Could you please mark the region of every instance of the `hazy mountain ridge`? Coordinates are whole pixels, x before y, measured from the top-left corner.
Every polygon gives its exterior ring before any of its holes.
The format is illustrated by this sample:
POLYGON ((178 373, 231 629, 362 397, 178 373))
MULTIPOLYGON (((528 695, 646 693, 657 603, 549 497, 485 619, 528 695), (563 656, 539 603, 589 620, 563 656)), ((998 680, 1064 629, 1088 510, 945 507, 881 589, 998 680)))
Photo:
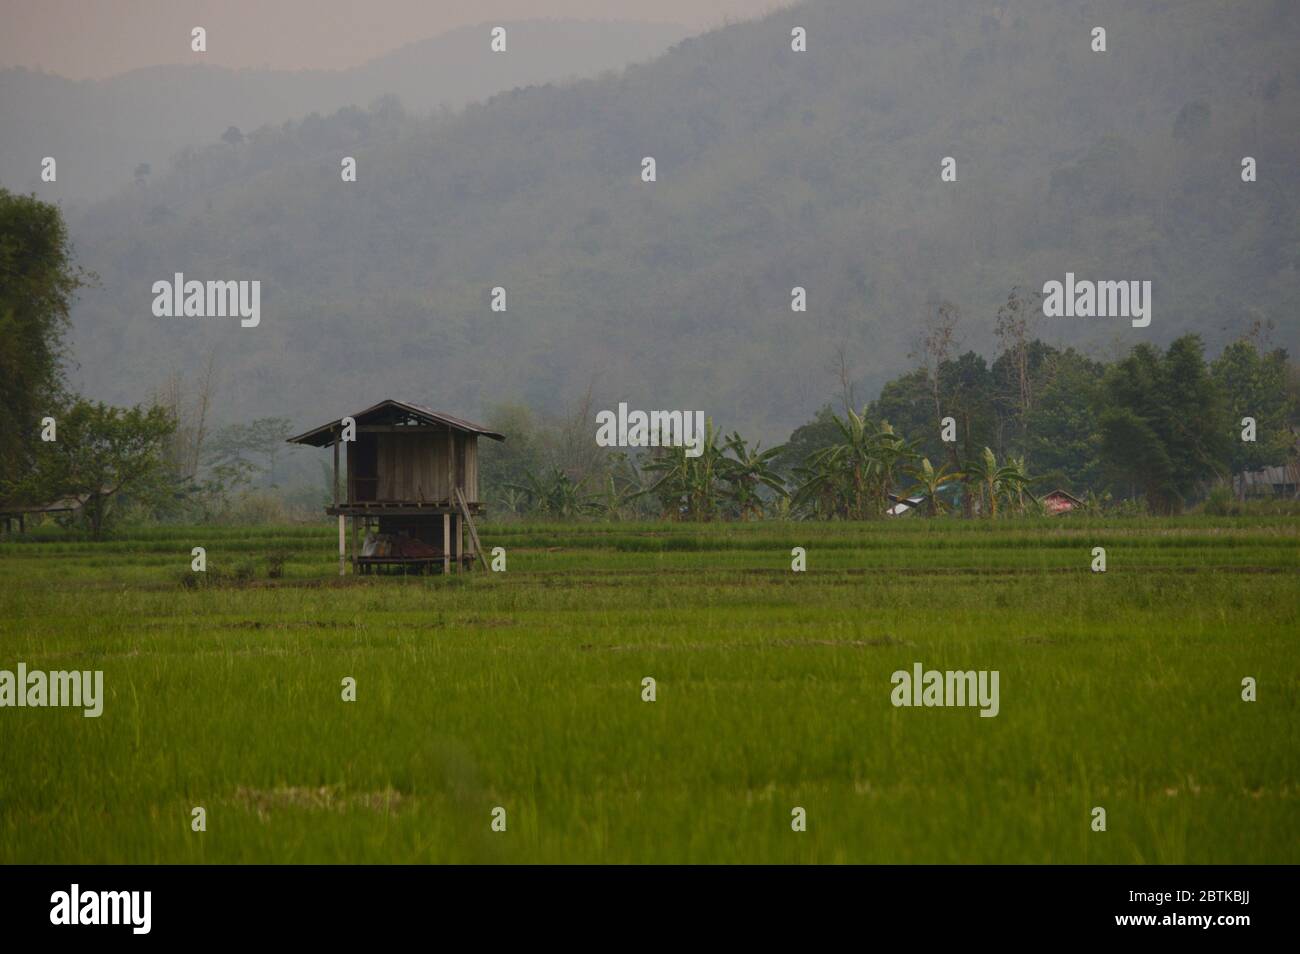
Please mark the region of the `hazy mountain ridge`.
POLYGON ((38 191, 47 197, 67 200, 104 197, 132 183, 136 166, 145 161, 158 174, 180 148, 215 142, 231 124, 246 133, 259 127, 351 105, 364 107, 383 95, 396 95, 408 112, 422 114, 441 108, 456 109, 504 89, 595 74, 657 55, 687 32, 683 27, 643 23, 540 20, 504 23, 510 42, 504 56, 489 51, 489 24, 466 27, 408 45, 362 65, 344 70, 239 70, 207 65, 197 53, 193 64, 145 67, 104 80, 75 80, 19 68, 0 71, 0 183, 13 190, 38 191), (42 184, 39 179, 41 158, 54 155, 60 165, 59 182, 42 184))
POLYGON ((783 437, 835 389, 826 365, 843 344, 863 396, 904 367, 929 301, 946 296, 964 307, 966 346, 990 345, 994 311, 1014 283, 1036 288, 1071 271, 1087 277, 1154 281, 1153 326, 1134 330, 1125 320, 1043 320, 1044 339, 1105 347, 1202 331, 1214 351, 1257 317, 1276 320, 1278 343, 1296 346, 1300 248, 1294 228, 1300 152, 1296 9, 1291 5, 995 3, 819 1, 682 42, 654 62, 595 80, 505 92, 457 116, 415 120, 387 107, 306 120, 236 147, 212 146, 152 184, 104 203, 72 221, 82 261, 105 279, 77 308, 75 343, 86 388, 112 400, 140 400, 144 386, 218 348, 228 381, 224 409, 231 417, 285 414, 307 422, 394 395, 472 416, 493 401, 518 397, 545 407, 573 398, 593 380, 602 401, 697 409, 767 440, 783 437), (182 270, 190 279, 262 279, 264 320, 256 330, 221 319, 154 319, 150 284, 182 270), (1107 24, 1109 52, 1088 49, 1092 24, 1107 24), (791 25, 808 27, 809 53, 790 52, 791 25), (358 157, 358 182, 339 181, 339 156, 358 157), (1259 182, 1240 182, 1241 156, 1259 158, 1259 182), (791 286, 808 288, 808 314, 790 312, 791 286), (941 157, 957 158, 958 182, 939 182, 941 157), (489 290, 507 288, 509 312, 489 311, 489 290), (640 182, 641 158, 656 157, 659 182, 640 182))

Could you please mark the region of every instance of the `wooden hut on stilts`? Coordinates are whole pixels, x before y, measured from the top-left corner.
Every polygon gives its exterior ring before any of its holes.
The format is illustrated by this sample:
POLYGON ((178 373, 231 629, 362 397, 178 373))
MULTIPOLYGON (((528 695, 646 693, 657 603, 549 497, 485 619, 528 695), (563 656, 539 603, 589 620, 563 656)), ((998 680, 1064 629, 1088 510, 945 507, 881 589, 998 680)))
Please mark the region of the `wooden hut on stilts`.
POLYGON ((476 424, 414 404, 389 399, 350 416, 332 421, 289 439, 290 443, 333 448, 333 503, 325 511, 339 520, 339 573, 343 576, 350 561, 354 573, 367 573, 386 567, 417 573, 439 567, 447 574, 454 566, 471 567, 477 558, 486 567, 473 518, 484 511, 479 496, 477 439, 482 436, 503 442, 505 436, 476 424))

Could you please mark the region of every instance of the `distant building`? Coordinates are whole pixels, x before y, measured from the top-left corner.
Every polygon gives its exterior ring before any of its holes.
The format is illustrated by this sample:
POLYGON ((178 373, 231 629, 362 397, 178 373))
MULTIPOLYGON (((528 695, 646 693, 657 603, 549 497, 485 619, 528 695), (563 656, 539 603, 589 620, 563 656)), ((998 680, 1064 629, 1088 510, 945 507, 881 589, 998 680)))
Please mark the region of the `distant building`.
POLYGON ((65 497, 47 503, 37 504, 20 504, 13 502, 0 502, 0 518, 7 534, 12 532, 13 524, 17 523, 20 533, 25 532, 27 517, 41 518, 48 515, 76 513, 83 507, 90 495, 82 495, 65 497))
POLYGON ((1062 490, 1058 489, 1042 497, 1041 501, 1049 515, 1059 515, 1067 513, 1082 505, 1083 501, 1062 490))
POLYGON ((1292 464, 1267 467, 1260 470, 1242 473, 1238 477, 1240 496, 1272 494, 1276 496, 1295 497, 1300 490, 1300 466, 1292 464))

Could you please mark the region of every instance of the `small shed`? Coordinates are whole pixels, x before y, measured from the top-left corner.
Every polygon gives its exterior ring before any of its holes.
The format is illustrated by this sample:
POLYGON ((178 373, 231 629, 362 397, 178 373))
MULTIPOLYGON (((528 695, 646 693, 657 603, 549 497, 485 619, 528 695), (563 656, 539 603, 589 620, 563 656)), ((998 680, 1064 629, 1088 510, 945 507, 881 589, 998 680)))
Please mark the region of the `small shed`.
POLYGON ((449 573, 454 563, 471 567, 475 559, 483 560, 474 520, 484 509, 479 497, 477 439, 482 436, 503 442, 504 436, 485 427, 420 405, 389 399, 354 414, 331 421, 289 439, 290 443, 333 448, 333 501, 325 513, 338 517, 340 575, 347 565, 348 520, 351 524, 351 562, 354 572, 369 572, 377 567, 391 566, 422 571, 439 565, 449 573), (365 542, 358 552, 357 533, 365 533, 365 542))
POLYGON ((1058 489, 1040 498, 1048 515, 1059 515, 1067 513, 1078 507, 1082 506, 1083 501, 1062 490, 1058 489))
POLYGON ((66 496, 47 503, 35 504, 22 504, 11 501, 0 502, 0 516, 7 534, 12 532, 13 521, 17 522, 20 533, 25 533, 27 517, 41 518, 48 515, 74 513, 83 507, 89 495, 66 496))
POLYGON ((1300 465, 1293 463, 1285 465, 1276 465, 1240 474, 1237 480, 1239 496, 1244 497, 1251 494, 1258 494, 1285 497, 1294 497, 1300 494, 1300 465))

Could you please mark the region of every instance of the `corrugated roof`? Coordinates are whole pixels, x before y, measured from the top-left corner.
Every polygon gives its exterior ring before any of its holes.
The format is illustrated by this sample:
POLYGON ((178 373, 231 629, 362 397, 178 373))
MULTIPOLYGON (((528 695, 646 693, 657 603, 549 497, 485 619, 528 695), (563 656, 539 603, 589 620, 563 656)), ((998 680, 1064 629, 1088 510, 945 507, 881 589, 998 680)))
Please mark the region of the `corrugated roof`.
MULTIPOLYGON (((478 424, 413 403, 387 399, 359 412, 349 415, 359 424, 368 418, 390 409, 399 409, 428 423, 445 425, 454 429, 487 437, 503 442, 506 436, 478 424)), ((334 430, 342 424, 343 416, 294 437, 289 438, 287 442, 323 446, 332 443, 334 430)))
POLYGON ((1294 478, 1289 472, 1287 466, 1275 465, 1255 471, 1243 473, 1244 482, 1249 485, 1259 484, 1282 485, 1296 482, 1294 478))
POLYGON ((0 513, 13 514, 28 514, 49 513, 73 511, 82 507, 89 498, 89 494, 62 497, 48 503, 33 503, 21 504, 8 501, 0 501, 0 513))

